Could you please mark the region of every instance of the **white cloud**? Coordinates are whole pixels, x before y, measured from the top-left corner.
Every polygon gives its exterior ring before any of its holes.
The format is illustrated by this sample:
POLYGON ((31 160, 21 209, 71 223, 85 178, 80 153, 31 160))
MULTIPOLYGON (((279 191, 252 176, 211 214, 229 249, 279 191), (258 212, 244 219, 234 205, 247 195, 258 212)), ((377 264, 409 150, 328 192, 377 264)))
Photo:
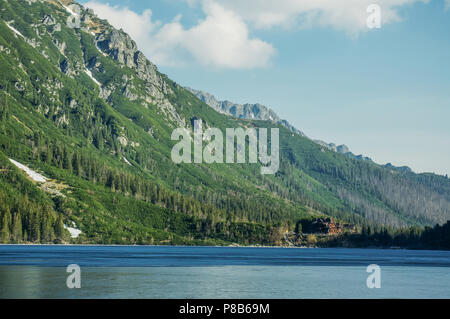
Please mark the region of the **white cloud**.
MULTIPOLYGON (((280 0, 274 1, 252 0, 214 0, 227 9, 238 13, 245 21, 250 23, 254 27, 260 29, 267 29, 275 27, 287 28, 324 27, 330 27, 335 29, 344 31, 350 34, 357 34, 364 31, 367 31, 366 22, 368 14, 366 10, 369 5, 374 3, 380 5, 382 12, 382 23, 385 24, 396 22, 401 20, 398 11, 400 7, 418 2, 422 2, 426 3, 430 0, 280 0)), ((189 0, 191 3, 196 0, 189 0)))
POLYGON ((221 68, 254 68, 267 66, 276 51, 272 45, 259 39, 250 37, 248 27, 240 16, 234 12, 211 0, 204 0, 202 4, 202 9, 206 15, 205 19, 198 21, 197 25, 187 29, 180 22, 181 16, 177 16, 172 22, 162 25, 159 21, 152 22, 152 12, 148 9, 140 15, 128 9, 92 1, 85 4, 86 7, 92 8, 99 17, 106 19, 116 28, 121 28, 128 33, 135 40, 142 51, 155 63, 161 65, 177 65, 184 64, 187 58, 203 65, 221 68))
MULTIPOLYGON (((367 7, 376 2, 381 8, 382 25, 402 21, 399 8, 416 3, 427 3, 431 0, 278 0, 274 1, 256 0, 184 0, 192 10, 201 9, 206 17, 192 27, 186 29, 181 22, 181 15, 175 17, 173 21, 165 24, 152 20, 152 10, 145 10, 141 15, 125 7, 113 6, 93 0, 84 5, 93 9, 99 17, 107 19, 115 28, 123 28, 137 42, 140 49, 155 63, 159 65, 170 66, 188 64, 193 62, 210 67, 225 68, 255 68, 267 66, 276 52, 272 44, 251 36, 249 29, 279 29, 332 28, 354 36, 369 30, 366 24, 368 16, 367 7)), ((446 8, 450 7, 450 0, 446 0, 446 8)))
POLYGON ((108 4, 104 4, 93 1, 90 1, 84 5, 85 7, 92 8, 99 17, 108 20, 117 28, 122 28, 132 36, 136 40, 140 40, 146 38, 148 34, 154 31, 159 24, 159 22, 153 23, 151 19, 152 13, 150 9, 145 10, 141 15, 126 8, 121 8, 117 6, 111 6, 108 4))

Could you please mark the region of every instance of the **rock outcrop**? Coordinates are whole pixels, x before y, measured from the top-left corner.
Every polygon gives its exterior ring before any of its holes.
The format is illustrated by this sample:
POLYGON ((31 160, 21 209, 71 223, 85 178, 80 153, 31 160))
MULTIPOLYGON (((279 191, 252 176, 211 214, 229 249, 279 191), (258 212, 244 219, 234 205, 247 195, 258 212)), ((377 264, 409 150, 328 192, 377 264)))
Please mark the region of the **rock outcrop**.
POLYGON ((242 119, 259 120, 268 121, 282 125, 293 132, 302 136, 305 136, 305 134, 291 125, 288 121, 280 119, 278 115, 274 111, 267 107, 258 103, 254 104, 239 104, 228 101, 219 101, 212 95, 206 92, 195 90, 186 86, 186 89, 215 110, 221 113, 242 119))
MULTIPOLYGON (((220 113, 242 119, 257 120, 269 121, 275 123, 280 124, 292 132, 301 136, 307 137, 303 132, 296 128, 287 121, 282 119, 272 110, 268 107, 260 104, 239 104, 228 101, 219 101, 212 95, 206 92, 197 90, 188 87, 184 87, 189 91, 195 95, 195 96, 220 113)), ((346 145, 337 145, 333 143, 329 143, 319 140, 313 140, 316 144, 320 145, 329 150, 338 153, 343 154, 351 158, 362 160, 372 161, 371 159, 362 155, 356 155, 352 153, 346 145)))
POLYGON ((305 227, 303 231, 305 233, 318 234, 335 235, 343 233, 344 231, 355 232, 356 230, 355 225, 349 224, 342 224, 337 222, 331 218, 316 218, 305 227))

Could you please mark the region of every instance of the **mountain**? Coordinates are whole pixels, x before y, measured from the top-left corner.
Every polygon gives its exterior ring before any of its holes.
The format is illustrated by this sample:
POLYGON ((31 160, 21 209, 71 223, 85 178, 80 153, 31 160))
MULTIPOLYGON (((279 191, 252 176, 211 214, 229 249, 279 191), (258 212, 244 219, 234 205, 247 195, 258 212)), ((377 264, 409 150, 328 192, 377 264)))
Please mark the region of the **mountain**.
POLYGON ((430 174, 418 174, 351 158, 315 143, 301 134, 294 134, 280 122, 237 118, 218 112, 164 74, 139 50, 135 42, 122 30, 118 30, 83 7, 75 17, 71 1, 8 0, 0 3, 0 242, 135 244, 169 244, 226 245, 231 243, 272 245, 281 243, 285 233, 299 228, 298 224, 318 218, 332 218, 342 223, 376 227, 387 226, 394 228, 443 224, 450 219, 450 180, 446 177, 430 174), (280 167, 275 175, 261 175, 261 164, 174 163, 171 158, 172 147, 178 142, 170 138, 175 128, 184 127, 192 131, 194 120, 200 120, 207 127, 219 128, 223 132, 228 128, 255 128, 278 127, 280 131, 280 167))
POLYGON ((218 112, 224 114, 232 116, 241 119, 258 120, 267 121, 279 124, 291 131, 301 136, 305 136, 305 134, 296 128, 287 121, 280 119, 278 115, 271 109, 261 104, 239 104, 228 101, 219 101, 212 95, 206 92, 197 90, 187 87, 184 88, 192 93, 201 100, 218 112))
MULTIPOLYGON (((260 104, 239 104, 231 102, 227 100, 223 101, 219 101, 212 95, 210 93, 186 87, 185 88, 201 100, 218 112, 231 116, 242 119, 267 121, 279 124, 283 126, 292 132, 301 136, 307 137, 303 132, 296 128, 287 121, 282 119, 272 110, 268 107, 260 104)), ((329 143, 319 140, 311 140, 314 142, 330 150, 347 156, 355 159, 372 161, 370 158, 353 154, 346 145, 337 145, 333 143, 329 143)))

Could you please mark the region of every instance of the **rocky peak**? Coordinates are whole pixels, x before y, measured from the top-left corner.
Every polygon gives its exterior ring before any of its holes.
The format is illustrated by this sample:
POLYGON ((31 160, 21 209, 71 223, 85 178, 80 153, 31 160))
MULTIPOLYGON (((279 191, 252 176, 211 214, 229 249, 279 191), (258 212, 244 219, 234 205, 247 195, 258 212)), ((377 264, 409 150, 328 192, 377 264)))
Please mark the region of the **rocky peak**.
POLYGON ((242 119, 259 120, 268 121, 282 125, 293 132, 305 137, 304 133, 294 127, 285 120, 280 119, 278 115, 274 111, 267 107, 258 103, 254 104, 246 103, 248 104, 239 104, 228 101, 219 101, 212 95, 206 92, 201 91, 186 87, 186 89, 192 93, 198 98, 217 111, 221 113, 242 119))
MULTIPOLYGON (((218 101, 212 94, 187 87, 185 88, 205 103, 217 111, 221 113, 241 119, 258 120, 269 121, 275 123, 280 124, 292 132, 301 136, 307 137, 304 133, 297 129, 286 120, 281 119, 274 111, 267 107, 258 103, 254 104, 239 104, 231 102, 227 100, 223 101, 218 101)), ((315 143, 329 150, 346 156, 350 158, 361 160, 372 161, 371 159, 362 155, 354 155, 346 145, 337 145, 333 143, 329 143, 319 140, 311 140, 315 143)))
MULTIPOLYGON (((139 50, 134 40, 132 40, 130 36, 122 30, 117 30, 111 27, 109 28, 105 28, 96 34, 96 38, 95 39, 97 47, 105 54, 109 56, 116 61, 136 71, 138 77, 149 84, 154 86, 164 94, 168 94, 172 93, 168 86, 159 74, 156 66, 146 58, 144 54, 139 50)), ((152 88, 147 88, 147 91, 157 95, 158 99, 163 97, 152 88)))
POLYGON ((97 36, 97 46, 104 52, 109 55, 115 60, 122 64, 134 69, 136 68, 135 57, 137 50, 137 46, 135 42, 125 33, 121 30, 114 30, 109 30, 97 36))
MULTIPOLYGON (((145 55, 139 50, 135 41, 122 29, 117 30, 106 21, 96 16, 93 10, 81 7, 80 18, 83 30, 93 36, 94 43, 99 51, 99 55, 89 58, 82 67, 81 71, 85 72, 85 68, 91 72, 97 72, 104 73, 105 71, 99 58, 101 55, 111 58, 119 64, 129 68, 136 72, 136 77, 144 81, 143 86, 138 88, 131 83, 126 82, 109 83, 101 86, 100 91, 100 96, 107 101, 113 92, 120 91, 125 97, 131 101, 142 100, 144 106, 150 103, 155 105, 172 121, 177 123, 178 125, 183 126, 185 122, 180 116, 175 108, 168 100, 167 95, 173 94, 172 90, 158 71, 157 67, 145 57, 145 55)), ((62 71, 67 74, 72 72, 68 62, 60 65, 62 71)), ((70 14, 66 7, 70 1, 66 1, 67 4, 58 0, 60 5, 65 7, 61 8, 70 14)))
POLYGON ((409 173, 413 172, 411 168, 407 166, 403 166, 399 167, 395 166, 390 163, 388 163, 383 166, 385 167, 392 170, 398 171, 404 173, 409 173))

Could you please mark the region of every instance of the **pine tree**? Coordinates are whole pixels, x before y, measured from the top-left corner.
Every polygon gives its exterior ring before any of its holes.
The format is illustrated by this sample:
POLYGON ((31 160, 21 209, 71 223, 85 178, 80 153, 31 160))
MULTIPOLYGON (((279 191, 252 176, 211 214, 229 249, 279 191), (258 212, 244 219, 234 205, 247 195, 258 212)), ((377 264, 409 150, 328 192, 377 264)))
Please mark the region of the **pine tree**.
POLYGON ((9 209, 6 209, 3 214, 2 218, 2 222, 0 232, 0 242, 5 243, 9 243, 11 240, 10 227, 11 229, 11 215, 9 209))
POLYGON ((60 214, 57 219, 55 225, 55 235, 58 240, 62 240, 63 239, 64 229, 63 216, 60 214))
POLYGON ((79 155, 78 152, 75 152, 72 159, 72 165, 74 173, 78 176, 81 176, 82 172, 81 164, 81 160, 79 155))
POLYGON ((13 240, 16 243, 21 243, 23 239, 22 230, 22 219, 20 213, 16 213, 14 217, 12 234, 13 240))
POLYGON ((7 87, 4 98, 4 102, 0 113, 0 128, 2 132, 5 132, 6 128, 6 124, 8 115, 8 96, 7 98, 8 90, 8 84, 7 87))
POLYGON ((63 162, 62 164, 64 169, 69 170, 71 173, 72 171, 72 166, 71 155, 67 149, 65 145, 64 147, 63 152, 63 162))

